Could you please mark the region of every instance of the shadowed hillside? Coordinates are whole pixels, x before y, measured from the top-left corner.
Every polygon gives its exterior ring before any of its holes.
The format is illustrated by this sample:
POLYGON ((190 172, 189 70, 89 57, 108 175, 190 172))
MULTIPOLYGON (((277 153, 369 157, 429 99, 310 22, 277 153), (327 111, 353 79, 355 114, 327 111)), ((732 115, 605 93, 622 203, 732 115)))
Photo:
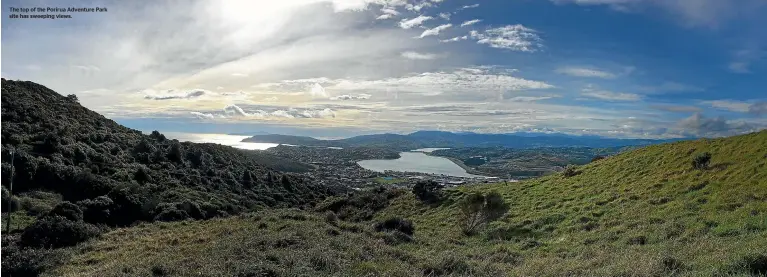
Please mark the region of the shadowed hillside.
MULTIPOLYGON (((56 247, 73 244, 112 226, 128 226, 140 221, 171 221, 189 219, 205 219, 273 207, 298 207, 316 202, 334 193, 330 188, 309 183, 299 176, 275 170, 304 171, 308 169, 307 165, 282 159, 265 153, 246 151, 214 144, 197 144, 167 139, 157 131, 149 135, 119 125, 113 121, 81 106, 73 96, 65 97, 41 85, 30 82, 9 81, 2 79, 2 162, 3 212, 7 212, 9 205, 14 210, 12 228, 21 235, 22 243, 39 247, 56 247), (50 237, 65 233, 79 237, 50 237), (12 178, 13 184, 12 197, 8 190, 12 178), (11 160, 15 173, 11 176, 11 160)), ((11 254, 4 236, 3 265, 6 269, 6 256, 11 254)))
POLYGON ((467 186, 443 192, 440 200, 431 204, 423 203, 407 192, 382 190, 362 192, 348 198, 332 198, 317 206, 316 213, 301 211, 271 211, 214 222, 192 222, 142 226, 112 232, 77 249, 65 265, 54 270, 52 275, 74 276, 85 272, 92 276, 118 276, 159 272, 169 276, 186 276, 198 273, 207 276, 765 276, 767 270, 767 130, 757 133, 722 139, 705 139, 644 147, 545 177, 518 183, 467 186), (497 191, 510 208, 505 215, 467 236, 461 229, 461 203, 474 193, 485 193, 497 191), (712 154, 709 164, 693 166, 693 158, 704 152, 712 154), (132 257, 151 252, 139 260, 132 257))

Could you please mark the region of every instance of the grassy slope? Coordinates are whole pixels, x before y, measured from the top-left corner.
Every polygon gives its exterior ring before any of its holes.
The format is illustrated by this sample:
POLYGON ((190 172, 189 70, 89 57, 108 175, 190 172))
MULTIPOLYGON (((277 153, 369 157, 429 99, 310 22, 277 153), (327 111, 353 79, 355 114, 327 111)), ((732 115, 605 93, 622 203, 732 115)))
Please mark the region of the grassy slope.
POLYGON ((346 228, 333 227, 318 216, 305 213, 286 219, 285 211, 266 212, 259 221, 250 216, 208 221, 147 225, 114 231, 73 251, 74 255, 68 264, 56 270, 53 275, 89 273, 93 276, 108 276, 128 268, 135 271, 125 276, 147 271, 171 271, 179 275, 193 275, 200 271, 202 276, 227 276, 270 269, 279 275, 325 275, 362 276, 370 272, 374 276, 413 276, 432 269, 456 276, 550 276, 580 275, 615 276, 664 276, 674 274, 685 276, 737 275, 749 276, 748 265, 766 264, 767 242, 767 130, 759 133, 723 139, 690 141, 645 147, 581 167, 581 174, 566 179, 559 174, 519 183, 470 186, 448 192, 449 198, 440 207, 425 207, 409 194, 398 199, 376 217, 400 216, 413 220, 416 230, 414 243, 395 244, 383 239, 386 235, 372 232, 368 226, 342 223, 346 228), (454 203, 467 191, 499 191, 513 207, 508 216, 488 227, 486 232, 472 237, 463 237, 456 226, 458 210, 454 203), (702 151, 712 152, 712 169, 701 171, 691 170, 691 157, 702 151), (268 228, 257 229, 263 221, 268 228), (365 229, 358 233, 348 230, 365 229))

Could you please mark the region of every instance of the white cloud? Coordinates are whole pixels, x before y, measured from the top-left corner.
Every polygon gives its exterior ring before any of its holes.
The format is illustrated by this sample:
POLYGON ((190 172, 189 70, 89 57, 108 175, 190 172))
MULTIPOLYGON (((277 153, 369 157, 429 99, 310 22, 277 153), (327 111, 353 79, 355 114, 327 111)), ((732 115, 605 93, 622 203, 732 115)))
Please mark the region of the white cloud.
POLYGON ((736 73, 750 73, 749 67, 749 63, 745 62, 733 62, 728 65, 729 70, 736 73))
POLYGON ((213 119, 215 116, 212 114, 208 113, 194 112, 189 112, 193 115, 194 115, 200 119, 213 119))
POLYGON ((474 19, 472 20, 465 21, 460 25, 461 27, 468 26, 481 22, 483 20, 478 19, 474 19))
POLYGON ((400 14, 399 13, 399 12, 392 8, 382 8, 381 11, 382 12, 385 14, 390 14, 395 16, 400 14))
POLYGON ((693 92, 704 91, 704 89, 699 87, 694 86, 675 82, 664 82, 659 85, 639 87, 639 90, 648 93, 660 93, 681 92, 693 92))
POLYGON ((728 100, 715 100, 711 101, 702 101, 703 104, 709 105, 714 108, 731 111, 738 112, 748 112, 752 104, 750 103, 740 101, 728 100))
POLYGON ((464 35, 465 36, 454 37, 449 39, 439 40, 442 42, 455 42, 463 40, 467 40, 468 38, 468 36, 464 35))
POLYGON ((364 91, 368 92, 379 91, 396 91, 402 93, 414 93, 424 95, 439 95, 445 93, 473 93, 477 95, 484 93, 494 94, 500 91, 509 91, 543 89, 553 88, 554 86, 544 82, 529 80, 501 73, 470 72, 465 70, 457 70, 451 73, 445 72, 429 72, 411 76, 374 80, 344 80, 332 85, 327 86, 328 89, 342 91, 364 91))
POLYGON ((405 6, 407 10, 412 11, 419 12, 423 9, 428 7, 432 7, 433 5, 432 3, 424 1, 418 4, 406 4, 405 6))
POLYGON ((453 25, 451 24, 442 24, 444 25, 440 25, 434 28, 425 30, 419 37, 419 38, 423 38, 429 36, 435 36, 439 34, 442 31, 451 27, 453 25))
POLYGON ((494 48, 506 49, 525 52, 534 52, 541 48, 542 46, 540 37, 536 33, 536 31, 519 24, 515 25, 509 25, 496 28, 488 29, 483 32, 471 31, 470 36, 475 39, 477 39, 477 43, 482 44, 486 44, 494 48))
POLYGON ((161 91, 157 91, 150 89, 140 92, 145 94, 144 98, 152 100, 161 100, 184 99, 192 99, 201 97, 206 94, 210 95, 212 92, 200 89, 196 89, 187 91, 169 90, 161 91))
POLYGON ((475 8, 479 7, 479 4, 474 4, 470 5, 465 5, 458 9, 461 10, 475 8))
POLYGON ((310 90, 310 94, 312 98, 326 98, 329 96, 328 95, 323 86, 322 87, 319 83, 315 83, 311 88, 310 90))
POLYGON ((272 116, 278 117, 291 118, 295 118, 295 116, 287 111, 283 110, 278 110, 276 111, 271 113, 272 116))
POLYGON ((228 116, 244 116, 242 117, 252 116, 252 114, 245 112, 243 109, 236 105, 232 104, 227 106, 223 109, 224 113, 228 116))
POLYGON ((581 77, 591 77, 596 78, 611 79, 616 77, 617 75, 612 73, 595 69, 590 68, 578 67, 561 67, 556 70, 557 73, 564 74, 572 76, 581 77))
POLYGON ((418 15, 420 16, 410 19, 404 19, 400 21, 399 26, 404 29, 410 29, 414 27, 417 27, 421 25, 425 22, 433 18, 430 16, 418 15))
POLYGON ((336 117, 336 113, 332 110, 328 108, 321 110, 306 110, 301 112, 300 114, 302 117, 309 118, 334 118, 336 117))
POLYGON ((684 132, 697 136, 712 137, 729 136, 756 131, 760 128, 743 121, 729 121, 722 117, 708 118, 699 113, 696 113, 691 116, 680 121, 677 125, 682 128, 684 132))
POLYGON ((347 94, 331 97, 330 96, 330 100, 359 100, 368 99, 372 97, 370 94, 365 94, 364 93, 357 95, 353 95, 347 94))
POLYGON ((446 20, 449 20, 451 16, 451 14, 446 12, 442 12, 444 13, 439 13, 439 17, 446 20))
POLYGON ((602 100, 613 101, 637 101, 641 100, 641 96, 637 94, 630 93, 610 92, 612 91, 601 90, 597 89, 590 85, 583 89, 583 93, 581 95, 589 98, 593 98, 602 100))
POLYGON ((506 100, 508 100, 514 102, 531 102, 549 99, 554 98, 554 96, 541 96, 537 97, 531 96, 516 96, 518 97, 513 97, 506 100))
MULTIPOLYGON (((270 2, 232 0, 221 3, 206 1, 193 1, 184 4, 177 2, 154 2, 138 6, 120 2, 111 4, 110 16, 89 18, 88 23, 63 26, 66 31, 35 24, 8 31, 7 35, 24 35, 20 32, 44 34, 29 39, 3 45, 4 53, 15 53, 6 60, 20 65, 4 67, 3 72, 22 79, 35 80, 57 91, 78 91, 106 88, 118 93, 150 88, 160 91, 171 88, 187 90, 202 86, 208 88, 222 86, 236 90, 256 83, 298 77, 323 65, 326 72, 336 71, 336 78, 347 70, 367 74, 374 66, 381 70, 381 65, 372 66, 371 60, 407 49, 418 49, 417 45, 428 43, 411 41, 412 34, 391 28, 367 29, 372 18, 368 12, 354 12, 372 7, 395 11, 407 4, 400 0, 289 0, 270 2), (22 70, 24 65, 47 65, 37 73, 22 70), (340 67, 349 61, 360 61, 356 66, 369 69, 340 67), (13 57, 36 57, 30 60, 13 57), (69 57, 62 60, 56 56, 69 57), (100 41, 95 46, 91 41, 100 41)), ((106 106, 92 107, 96 110, 105 110, 106 106)))
POLYGON ((767 50, 763 50, 756 48, 744 48, 733 53, 733 61, 728 64, 728 68, 731 72, 744 74, 747 73, 752 73, 750 68, 753 63, 763 59, 767 56, 767 50))
POLYGON ((392 7, 385 7, 380 10, 383 13, 375 19, 380 20, 389 19, 397 16, 400 14, 397 10, 392 7))
MULTIPOLYGON (((102 71, 99 67, 92 65, 74 65, 73 68, 81 71, 89 73, 102 71)), ((30 65, 27 67, 31 70, 40 70, 40 67, 36 65, 30 65)))
POLYGON ((651 108, 663 111, 672 112, 687 112, 685 113, 694 112, 700 112, 703 110, 700 108, 695 106, 675 105, 665 105, 662 104, 658 105, 652 105, 651 108))
POLYGON ((191 114, 200 119, 213 119, 217 118, 222 119, 230 118, 235 119, 250 119, 259 120, 282 119, 316 118, 321 119, 336 118, 336 112, 330 108, 318 109, 298 109, 294 108, 284 109, 277 109, 270 112, 259 109, 251 112, 246 111, 242 108, 233 104, 229 104, 220 112, 191 112, 191 114))
POLYGON ((767 101, 763 101, 761 102, 757 102, 752 104, 749 108, 748 112, 755 115, 767 115, 767 101))
POLYGON ((270 102, 275 102, 279 100, 279 98, 277 97, 273 96, 271 97, 270 97, 263 99, 263 101, 270 102))
POLYGON ((412 51, 407 51, 402 53, 401 52, 401 56, 408 59, 417 60, 431 60, 437 58, 437 54, 427 53, 420 53, 412 51))

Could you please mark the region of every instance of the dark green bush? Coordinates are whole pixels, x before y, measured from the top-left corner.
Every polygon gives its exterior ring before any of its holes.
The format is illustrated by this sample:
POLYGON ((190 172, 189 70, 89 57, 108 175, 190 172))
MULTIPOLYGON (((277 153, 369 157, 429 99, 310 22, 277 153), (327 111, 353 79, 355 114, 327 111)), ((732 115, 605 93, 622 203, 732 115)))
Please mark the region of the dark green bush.
POLYGON ((165 222, 173 221, 177 221, 184 220, 190 218, 189 214, 185 211, 178 208, 178 206, 174 203, 162 203, 155 208, 155 212, 156 216, 154 218, 155 221, 167 221, 165 222))
POLYGON ((69 220, 74 221, 83 221, 83 212, 78 205, 72 203, 67 201, 58 204, 45 216, 60 216, 69 220))
POLYGON ((30 248, 21 248, 16 245, 6 245, 4 242, 2 253, 2 276, 38 276, 42 273, 63 263, 66 256, 62 249, 30 248))
POLYGON ((80 221, 73 221, 58 215, 53 215, 40 218, 34 223, 25 229, 21 235, 20 244, 24 246, 51 248, 56 248, 68 246, 73 246, 79 243, 99 235, 100 231, 97 227, 91 224, 80 221))
POLYGON ((432 180, 421 180, 416 183, 413 187, 412 192, 417 198, 423 202, 428 203, 436 203, 442 199, 442 185, 432 180))
POLYGON ((94 199, 88 199, 80 201, 76 204, 83 210, 83 220, 90 223, 97 224, 108 224, 110 221, 111 210, 114 206, 114 202, 107 196, 100 196, 94 199))
POLYGON ((386 208, 389 204, 390 198, 392 194, 391 190, 385 190, 383 191, 364 191, 354 192, 344 197, 331 197, 317 205, 316 210, 321 212, 326 211, 332 211, 342 220, 357 222, 371 219, 376 212, 386 208))
POLYGON ((207 218, 205 213, 201 208, 199 204, 190 200, 184 200, 183 202, 176 204, 176 208, 187 213, 188 214, 190 218, 199 219, 203 219, 207 218))
POLYGON ((705 152, 697 155, 693 158, 692 163, 693 168, 701 170, 709 168, 708 167, 712 156, 709 152, 705 152))
POLYGON ((379 232, 386 231, 399 231, 405 234, 413 236, 414 231, 414 227, 413 223, 409 220, 401 218, 396 217, 390 218, 382 222, 379 222, 374 225, 374 229, 379 232))

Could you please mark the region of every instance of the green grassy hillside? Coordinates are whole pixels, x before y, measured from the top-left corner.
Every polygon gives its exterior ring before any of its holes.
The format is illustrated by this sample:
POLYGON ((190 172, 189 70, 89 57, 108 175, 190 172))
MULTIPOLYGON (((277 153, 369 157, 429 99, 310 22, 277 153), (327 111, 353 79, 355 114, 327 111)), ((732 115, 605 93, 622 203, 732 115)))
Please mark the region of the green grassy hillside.
POLYGON ((158 276, 641 276, 749 276, 767 273, 767 131, 737 137, 680 142, 644 147, 577 168, 578 175, 570 177, 558 174, 518 183, 468 186, 445 192, 446 198, 439 204, 430 206, 421 203, 409 192, 390 199, 368 196, 362 200, 328 200, 323 207, 336 207, 340 218, 354 219, 354 213, 367 209, 375 213, 372 219, 355 222, 334 220, 333 215, 296 211, 275 210, 224 219, 153 224, 115 230, 98 239, 68 250, 71 254, 62 259, 63 265, 48 273, 52 276, 128 276, 154 274, 158 276), (508 214, 473 236, 464 236, 458 226, 458 203, 468 192, 500 192, 511 207, 508 214), (402 217, 412 221, 416 229, 412 237, 398 232, 376 232, 371 225, 391 217, 402 217), (691 164, 692 156, 709 151, 713 156, 708 170, 695 170, 691 164), (385 203, 374 209, 372 203, 385 203))

